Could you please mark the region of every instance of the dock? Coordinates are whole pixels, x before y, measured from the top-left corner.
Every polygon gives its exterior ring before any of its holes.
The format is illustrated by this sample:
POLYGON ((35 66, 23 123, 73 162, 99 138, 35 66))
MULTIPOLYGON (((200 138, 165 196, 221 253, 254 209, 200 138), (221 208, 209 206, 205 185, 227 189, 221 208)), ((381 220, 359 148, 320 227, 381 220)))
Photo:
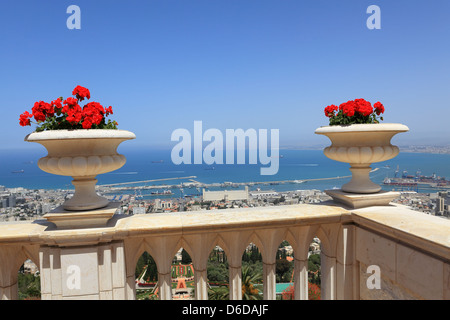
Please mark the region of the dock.
MULTIPOLYGON (((340 176, 320 178, 308 179, 281 180, 275 181, 261 181, 239 182, 207 183, 203 183, 198 181, 196 176, 178 177, 147 180, 136 181, 107 184, 97 185, 101 188, 110 188, 110 191, 129 190, 161 189, 194 187, 197 188, 226 187, 237 188, 241 186, 266 185, 293 184, 300 184, 312 181, 320 181, 342 179, 353 177, 350 174, 345 176, 340 176), (174 180, 187 180, 190 182, 183 182, 179 184, 148 185, 148 183, 166 181, 171 181, 174 180), (141 184, 138 186, 129 186, 134 184, 141 184)), ((375 168, 369 172, 376 172, 380 168, 375 168)))

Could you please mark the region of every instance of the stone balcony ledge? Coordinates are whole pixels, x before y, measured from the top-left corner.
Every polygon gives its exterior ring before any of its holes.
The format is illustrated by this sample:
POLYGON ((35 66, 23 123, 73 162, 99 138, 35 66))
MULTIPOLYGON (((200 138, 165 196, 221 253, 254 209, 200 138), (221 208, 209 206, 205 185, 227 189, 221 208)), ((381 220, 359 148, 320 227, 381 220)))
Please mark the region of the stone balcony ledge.
POLYGON ((17 270, 26 258, 30 258, 40 266, 42 291, 42 299, 70 299, 74 298, 113 299, 134 299, 136 294, 134 274, 138 257, 145 251, 149 252, 157 263, 160 282, 160 299, 171 300, 170 277, 170 266, 174 255, 180 247, 185 247, 192 257, 195 271, 196 298, 201 300, 208 299, 207 288, 206 262, 211 249, 216 245, 221 246, 227 254, 230 274, 230 299, 242 300, 240 273, 242 252, 251 241, 259 247, 263 259, 264 299, 275 299, 275 253, 282 240, 288 240, 294 249, 295 299, 307 299, 307 261, 309 244, 316 235, 321 241, 322 299, 450 299, 450 220, 437 217, 414 211, 402 205, 377 206, 358 209, 349 209, 333 202, 325 202, 317 204, 306 204, 220 210, 136 215, 114 215, 104 227, 67 229, 59 229, 52 223, 44 219, 28 222, 6 223, 0 224, 0 298, 15 299, 17 288, 17 270), (85 292, 72 292, 64 287, 66 275, 63 270, 68 264, 76 262, 88 271, 92 277, 87 284, 100 283, 85 292), (368 276, 366 271, 369 265, 380 266, 383 290, 368 290, 365 285, 368 276))
POLYGON ((394 240, 422 250, 428 254, 433 254, 450 262, 450 220, 426 214, 412 210, 406 206, 396 204, 391 206, 371 207, 360 209, 352 210, 352 220, 355 224, 394 240))
POLYGON ((338 206, 320 205, 309 205, 301 204, 270 207, 231 209, 169 213, 144 214, 131 216, 125 215, 114 215, 105 227, 95 228, 65 229, 59 230, 53 224, 44 219, 31 222, 19 222, 0 224, 0 244, 13 243, 28 243, 54 245, 60 244, 69 245, 76 245, 91 242, 95 239, 99 242, 125 239, 129 237, 147 235, 193 234, 199 232, 235 231, 252 230, 262 228, 292 225, 308 225, 330 223, 339 223, 350 219, 350 212, 338 206))
POLYGON ((322 224, 339 223, 353 223, 396 240, 404 242, 450 261, 450 220, 437 217, 414 211, 403 205, 395 205, 365 208, 361 209, 347 209, 343 207, 325 202, 318 204, 306 204, 266 207, 168 213, 145 214, 132 216, 124 215, 114 215, 105 227, 59 230, 51 223, 43 219, 34 221, 12 222, 0 224, 0 244, 20 243, 57 245, 59 243, 67 245, 96 241, 105 242, 143 235, 209 233, 207 232, 255 230, 259 228, 322 224))

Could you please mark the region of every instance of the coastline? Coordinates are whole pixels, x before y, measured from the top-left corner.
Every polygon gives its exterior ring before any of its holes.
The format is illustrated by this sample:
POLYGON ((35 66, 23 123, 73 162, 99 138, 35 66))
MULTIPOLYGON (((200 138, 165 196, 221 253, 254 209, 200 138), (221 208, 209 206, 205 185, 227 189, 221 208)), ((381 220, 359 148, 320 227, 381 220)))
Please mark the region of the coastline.
MULTIPOLYGON (((158 183, 157 180, 172 180, 176 177, 196 176, 197 181, 207 184, 231 182, 235 183, 252 182, 271 182, 309 180, 302 187, 310 189, 327 189, 343 184, 344 180, 349 178, 350 172, 347 165, 327 158, 323 153, 323 149, 283 149, 280 153, 280 170, 276 175, 268 176, 260 176, 258 165, 229 165, 225 164, 217 165, 197 164, 187 165, 183 164, 177 165, 172 163, 169 150, 154 150, 149 148, 141 150, 123 150, 123 154, 127 156, 127 162, 124 167, 112 173, 100 175, 98 185, 127 184, 144 181, 143 185, 167 184, 167 182, 158 183), (341 181, 334 181, 337 177, 341 181)), ((0 168, 0 185, 9 188, 22 187, 28 189, 72 189, 71 178, 48 174, 39 169, 37 162, 44 154, 30 151, 19 153, 8 153, 2 157, 2 168, 0 168)), ((372 169, 379 168, 378 172, 373 172, 374 183, 382 183, 385 178, 394 178, 397 169, 400 177, 405 171, 410 175, 414 175, 419 172, 426 176, 436 175, 442 177, 450 178, 450 153, 431 153, 429 149, 403 149, 396 158, 383 162, 372 164, 372 169)), ((189 182, 189 179, 185 179, 183 182, 189 182)))

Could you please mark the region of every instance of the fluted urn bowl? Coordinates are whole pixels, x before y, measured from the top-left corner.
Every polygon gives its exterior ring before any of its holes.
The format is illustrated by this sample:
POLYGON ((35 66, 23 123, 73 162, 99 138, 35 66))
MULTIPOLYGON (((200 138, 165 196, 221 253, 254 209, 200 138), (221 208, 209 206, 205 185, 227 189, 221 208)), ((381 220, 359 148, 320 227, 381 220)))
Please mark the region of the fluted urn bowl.
POLYGON ((73 177, 72 183, 75 187, 75 192, 72 198, 64 202, 63 207, 66 210, 80 211, 98 209, 107 206, 109 202, 106 198, 98 195, 95 190, 95 186, 97 182, 96 176, 98 175, 116 170, 122 167, 126 162, 125 156, 117 153, 117 147, 124 141, 136 138, 134 133, 125 130, 105 129, 82 129, 78 130, 54 130, 31 133, 25 137, 25 141, 38 143, 42 145, 47 149, 48 155, 38 160, 38 165, 41 170, 53 174, 73 177))
POLYGON ((399 152, 399 148, 391 144, 391 138, 398 133, 410 131, 408 127, 402 124, 392 123, 377 124, 355 124, 344 126, 326 126, 316 129, 315 133, 325 135, 330 139, 332 144, 324 149, 324 154, 330 159, 342 162, 349 163, 352 174, 352 178, 350 182, 343 185, 341 189, 346 192, 355 193, 365 193, 363 194, 375 193, 381 190, 381 186, 371 181, 369 175, 372 163, 385 161, 393 158, 397 156, 399 152))

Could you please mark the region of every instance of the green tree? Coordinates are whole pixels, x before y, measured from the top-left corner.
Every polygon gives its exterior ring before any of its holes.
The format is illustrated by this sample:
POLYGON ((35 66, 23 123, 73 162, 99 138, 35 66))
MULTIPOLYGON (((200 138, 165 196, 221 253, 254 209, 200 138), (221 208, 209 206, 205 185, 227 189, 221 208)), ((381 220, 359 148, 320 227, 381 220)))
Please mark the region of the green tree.
POLYGON ((290 245, 288 241, 286 240, 284 240, 280 243, 279 248, 284 248, 282 247, 289 246, 290 245))
POLYGON ((181 260, 182 264, 188 264, 192 263, 192 260, 190 256, 186 250, 184 249, 182 249, 181 256, 182 259, 181 260))
POLYGON ((207 265, 207 271, 208 281, 216 283, 228 283, 229 279, 228 263, 222 263, 215 261, 209 261, 207 265))
POLYGON ((245 262, 249 262, 250 260, 250 256, 248 252, 244 251, 243 255, 242 256, 242 261, 245 262))
POLYGON ((141 274, 144 270, 146 267, 144 278, 145 280, 149 279, 151 281, 157 281, 158 277, 158 274, 157 267, 156 263, 150 254, 146 252, 144 252, 138 260, 136 264, 135 275, 136 280, 141 274))
POLYGON ((224 251, 218 248, 214 248, 211 252, 209 256, 209 261, 214 261, 221 262, 225 263, 227 259, 226 260, 226 255, 224 251))
POLYGON ((290 282, 290 278, 291 272, 290 274, 291 267, 291 263, 285 259, 279 259, 277 260, 276 261, 276 281, 279 282, 290 282))
POLYGON ((262 261, 262 256, 257 246, 253 245, 250 252, 250 260, 253 264, 254 263, 258 261, 262 261))
POLYGON ((41 295, 40 286, 40 276, 36 276, 32 274, 18 273, 18 297, 20 300, 27 299, 40 299, 41 295))

